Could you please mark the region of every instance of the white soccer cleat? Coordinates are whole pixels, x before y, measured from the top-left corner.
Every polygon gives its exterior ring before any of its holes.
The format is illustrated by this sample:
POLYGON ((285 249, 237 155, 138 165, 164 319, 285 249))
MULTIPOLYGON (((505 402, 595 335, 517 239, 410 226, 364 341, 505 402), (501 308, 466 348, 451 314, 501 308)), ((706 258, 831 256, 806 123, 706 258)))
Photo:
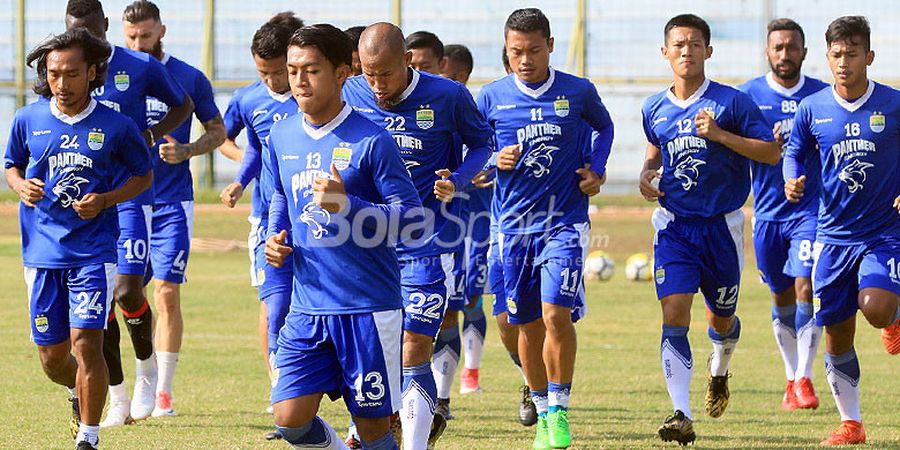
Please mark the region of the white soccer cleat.
POLYGON ((151 416, 156 406, 156 395, 155 393, 157 381, 157 375, 155 371, 147 376, 140 376, 136 377, 133 398, 130 409, 131 417, 135 420, 144 420, 151 416))
POLYGON ((272 405, 269 405, 266 409, 266 413, 272 415, 270 414, 274 414, 274 409, 272 405))
POLYGON ((171 395, 167 392, 158 392, 156 396, 156 405, 152 412, 152 417, 169 417, 177 415, 172 406, 172 402, 171 395))
POLYGON ((121 426, 134 423, 134 421, 130 415, 130 406, 128 402, 119 402, 111 403, 107 411, 105 419, 98 424, 102 428, 121 426))

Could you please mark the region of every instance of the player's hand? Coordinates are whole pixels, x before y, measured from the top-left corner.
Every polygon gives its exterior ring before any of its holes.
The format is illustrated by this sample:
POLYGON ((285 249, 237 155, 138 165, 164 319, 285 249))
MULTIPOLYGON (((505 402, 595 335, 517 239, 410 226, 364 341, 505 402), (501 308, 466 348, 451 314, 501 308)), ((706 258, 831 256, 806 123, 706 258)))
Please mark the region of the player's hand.
POLYGON ((779 122, 774 125, 773 132, 774 139, 779 149, 782 149, 785 143, 784 139, 781 133, 781 122, 779 122))
POLYGON ((657 170, 647 169, 641 173, 639 186, 641 194, 647 201, 655 201, 660 197, 666 195, 658 189, 661 175, 657 170))
POLYGON ((586 164, 585 166, 576 170, 576 172, 581 178, 579 185, 580 190, 589 197, 598 194, 602 185, 605 181, 605 173, 603 177, 599 176, 596 172, 590 169, 590 164, 586 164))
POLYGON ((169 135, 164 135, 163 138, 167 141, 159 146, 159 157, 165 162, 169 164, 178 164, 188 159, 192 156, 192 146, 189 144, 184 144, 180 143, 175 139, 169 135))
POLYGON ((243 191, 243 186, 239 183, 235 182, 230 184, 223 189, 220 194, 220 198, 223 204, 229 207, 229 208, 233 208, 238 200, 242 197, 243 191))
POLYGON ((449 179, 453 173, 446 169, 441 169, 434 172, 440 178, 434 182, 434 191, 435 197, 442 202, 448 203, 452 201, 455 193, 455 184, 449 179))
POLYGON ((895 198, 893 206, 894 206, 894 208, 898 210, 898 213, 900 213, 900 196, 896 197, 898 198, 895 198))
POLYGON ((694 121, 697 136, 706 138, 717 142, 722 130, 719 127, 714 119, 704 110, 700 110, 695 116, 694 121))
POLYGON ((785 184, 784 190, 787 200, 791 203, 798 203, 803 196, 806 177, 807 176, 803 175, 798 178, 789 179, 785 184))
POLYGON ((266 262, 276 268, 281 268, 287 258, 293 251, 292 247, 285 245, 287 234, 287 230, 281 230, 280 232, 268 238, 266 242, 265 251, 266 262))
POLYGON ((347 201, 347 197, 344 184, 340 175, 333 162, 330 167, 331 173, 331 178, 323 177, 316 177, 313 184, 313 202, 330 213, 337 213, 345 208, 347 201))
POLYGON ((93 219, 108 206, 105 194, 88 193, 79 200, 74 201, 72 204, 74 210, 81 219, 93 219))
POLYGON ((494 184, 494 180, 490 178, 495 169, 492 169, 488 171, 480 171, 473 177, 471 182, 475 187, 479 189, 492 187, 494 184))
POLYGON ((37 178, 24 179, 15 189, 21 201, 27 206, 35 208, 35 204, 42 199, 45 194, 43 188, 45 185, 43 181, 37 178))
POLYGON ((503 148, 497 155, 497 168, 500 170, 514 170, 521 156, 521 144, 514 144, 503 148))

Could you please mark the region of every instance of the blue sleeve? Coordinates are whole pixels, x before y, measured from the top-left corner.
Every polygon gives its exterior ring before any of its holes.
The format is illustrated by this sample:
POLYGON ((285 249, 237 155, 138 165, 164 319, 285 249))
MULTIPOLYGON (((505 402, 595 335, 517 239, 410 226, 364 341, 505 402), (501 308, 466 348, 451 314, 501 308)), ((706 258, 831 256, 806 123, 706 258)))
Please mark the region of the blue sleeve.
POLYGON ((494 151, 493 131, 476 105, 470 93, 463 85, 459 84, 458 88, 455 111, 457 130, 468 150, 464 159, 453 175, 454 184, 459 187, 467 185, 476 174, 483 169, 486 162, 494 151))
POLYGON ((272 142, 265 151, 269 151, 269 157, 264 159, 264 166, 265 176, 272 180, 273 194, 269 206, 269 222, 266 237, 276 234, 282 230, 287 230, 290 234, 291 228, 291 223, 289 219, 288 205, 281 181, 277 156, 272 142))
POLYGON ((14 167, 18 168, 24 171, 26 169, 30 155, 25 138, 25 124, 19 115, 22 113, 17 113, 14 118, 7 143, 7 147, 4 159, 4 169, 8 169, 14 167))
POLYGON ((642 109, 642 124, 645 135, 648 142, 652 145, 658 148, 661 147, 658 136, 657 137, 652 128, 652 120, 650 108, 646 103, 642 109))
POLYGON ((241 112, 240 102, 243 93, 239 90, 235 92, 230 100, 223 118, 228 139, 234 140, 239 135, 246 125, 243 120, 243 116, 241 112))
POLYGON ((215 102, 214 93, 210 82, 202 72, 197 71, 194 82, 194 88, 191 97, 195 108, 194 113, 199 121, 202 123, 208 122, 218 116, 220 112, 215 102))
POLYGON ((244 149, 241 162, 241 165, 234 179, 234 182, 239 183, 245 188, 253 179, 261 176, 262 166, 261 150, 256 145, 251 144, 244 149))
POLYGON ((796 113, 791 135, 783 155, 783 177, 785 181, 805 175, 805 162, 811 150, 816 149, 816 143, 815 139, 810 132, 810 113, 809 108, 802 101, 796 113))
POLYGON ((733 98, 732 112, 737 129, 735 133, 745 138, 756 139, 768 142, 775 140, 772 129, 760 111, 758 105, 746 94, 742 92, 738 92, 733 98))
POLYGON ((347 195, 348 199, 347 218, 352 221, 355 215, 365 211, 366 215, 376 220, 363 220, 363 226, 370 224, 396 223, 400 225, 395 229, 399 232, 409 225, 421 221, 424 217, 421 201, 404 165, 395 142, 386 132, 381 132, 372 139, 367 153, 364 157, 374 183, 384 203, 373 203, 351 194, 347 195))
POLYGON ((150 155, 150 151, 141 132, 133 121, 127 120, 124 128, 119 139, 118 144, 114 150, 114 158, 127 169, 127 172, 132 176, 142 176, 147 174, 152 168, 152 164, 150 155))
POLYGON ((185 92, 178 82, 173 79, 166 68, 155 58, 150 56, 147 73, 147 94, 158 99, 170 107, 178 107, 182 105, 184 101, 185 92))
POLYGON ((606 170, 606 164, 609 157, 614 136, 614 126, 610 116, 607 110, 603 104, 593 84, 586 80, 587 86, 585 98, 585 105, 582 115, 584 119, 596 133, 596 136, 592 134, 591 145, 591 169, 602 177, 606 170))

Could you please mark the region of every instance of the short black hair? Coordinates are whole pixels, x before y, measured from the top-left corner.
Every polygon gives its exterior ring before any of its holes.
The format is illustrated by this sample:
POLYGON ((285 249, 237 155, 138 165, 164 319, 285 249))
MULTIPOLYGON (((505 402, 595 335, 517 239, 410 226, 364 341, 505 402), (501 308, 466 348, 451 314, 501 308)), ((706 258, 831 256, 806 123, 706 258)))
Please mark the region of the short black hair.
POLYGON ((68 0, 66 11, 66 15, 79 19, 87 17, 96 14, 106 17, 105 16, 102 5, 99 0, 68 0))
POLYGON ((767 36, 776 31, 795 31, 799 33, 805 46, 805 34, 801 26, 794 20, 787 18, 778 18, 770 21, 767 27, 767 36))
POLYGON ((85 28, 79 27, 70 29, 60 34, 47 38, 27 55, 26 64, 36 70, 37 76, 33 86, 33 91, 42 97, 49 98, 53 95, 47 79, 47 68, 46 63, 48 55, 54 51, 78 47, 82 49, 85 62, 90 66, 94 65, 96 69, 96 78, 90 82, 89 89, 91 91, 104 85, 108 66, 108 59, 111 53, 111 48, 108 43, 94 36, 85 28))
POLYGON ((161 22, 160 11, 157 5, 150 1, 146 0, 136 0, 125 8, 123 15, 123 20, 133 24, 152 19, 159 23, 161 22))
POLYGON ((433 33, 426 31, 416 31, 405 38, 405 45, 407 50, 429 48, 438 59, 444 58, 444 46, 441 40, 433 33))
POLYGON ((705 44, 709 47, 711 40, 710 34, 711 34, 709 25, 705 20, 694 14, 681 14, 670 19, 666 24, 664 28, 664 43, 667 43, 668 34, 671 29, 678 27, 684 27, 696 29, 702 33, 704 38, 705 44))
POLYGON ((458 44, 451 44, 444 47, 445 55, 449 61, 453 61, 457 63, 462 64, 469 74, 473 71, 474 66, 472 54, 466 46, 458 44))
POLYGON ((364 26, 353 26, 344 30, 345 33, 350 39, 354 49, 354 52, 358 48, 360 39, 362 33, 366 27, 364 26))
POLYGON ((297 16, 293 11, 284 11, 276 14, 270 18, 267 22, 287 28, 290 32, 292 34, 300 28, 304 26, 303 20, 297 16))
POLYGON ((551 32, 549 20, 539 8, 525 8, 513 11, 507 18, 504 29, 504 37, 510 30, 528 33, 529 32, 540 31, 545 38, 549 39, 551 36, 551 32))
POLYGON ((297 30, 291 37, 289 42, 289 46, 295 46, 299 47, 312 46, 317 48, 333 65, 336 68, 342 65, 351 66, 353 48, 350 39, 344 32, 330 24, 317 24, 309 26, 305 26, 297 30))
POLYGON ((511 66, 507 52, 505 46, 501 48, 501 60, 504 68, 507 74, 511 72, 512 71, 511 66))
POLYGON ((854 45, 861 44, 856 39, 861 39, 866 52, 870 51, 870 39, 871 31, 868 20, 863 16, 844 16, 836 19, 828 25, 825 35, 826 43, 829 47, 834 42, 844 41, 854 45))
POLYGON ((251 45, 251 53, 263 59, 268 60, 285 56, 293 32, 287 28, 273 23, 267 22, 260 27, 255 33, 251 45))

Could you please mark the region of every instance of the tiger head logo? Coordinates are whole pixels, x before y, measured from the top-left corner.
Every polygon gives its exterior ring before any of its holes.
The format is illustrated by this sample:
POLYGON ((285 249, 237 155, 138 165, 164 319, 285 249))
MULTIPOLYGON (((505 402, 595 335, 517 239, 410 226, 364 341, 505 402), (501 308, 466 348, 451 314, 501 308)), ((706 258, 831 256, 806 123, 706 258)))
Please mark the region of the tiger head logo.
POLYGON ((559 150, 559 147, 542 144, 528 152, 521 162, 532 171, 532 175, 536 178, 540 178, 549 173, 550 173, 550 167, 553 162, 554 153, 559 150))
POLYGON ((330 224, 331 220, 329 213, 314 203, 307 203, 304 207, 300 216, 299 220, 306 224, 310 232, 314 239, 320 239, 327 234, 327 230, 325 227, 330 224))
POLYGON ((683 189, 687 191, 697 185, 697 180, 699 177, 699 167, 706 164, 705 161, 688 156, 688 157, 678 163, 674 171, 675 178, 680 181, 683 189))
POLYGON ((52 189, 53 194, 56 195, 59 200, 61 205, 65 208, 70 207, 74 201, 78 200, 82 195, 81 186, 89 182, 90 181, 75 174, 75 172, 68 172, 56 183, 52 189))
POLYGON ((842 169, 839 175, 839 180, 840 180, 847 184, 850 193, 854 193, 863 188, 864 183, 866 180, 866 174, 865 170, 873 166, 873 164, 860 161, 859 159, 855 159, 842 169))

